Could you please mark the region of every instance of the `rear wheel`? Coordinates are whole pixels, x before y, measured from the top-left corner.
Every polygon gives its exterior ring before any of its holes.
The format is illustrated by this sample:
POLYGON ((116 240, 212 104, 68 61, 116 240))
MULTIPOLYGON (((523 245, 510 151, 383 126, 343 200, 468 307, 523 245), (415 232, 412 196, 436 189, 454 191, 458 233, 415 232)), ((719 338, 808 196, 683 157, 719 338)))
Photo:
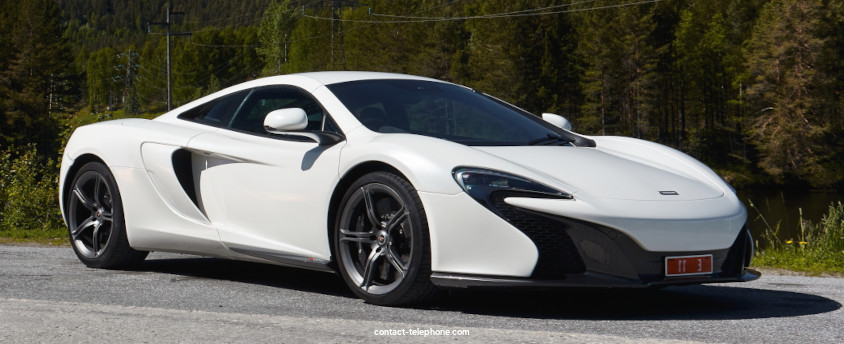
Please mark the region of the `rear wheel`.
POLYGON ((70 191, 67 196, 66 204, 69 235, 72 246, 79 259, 89 267, 100 268, 116 268, 129 267, 144 260, 148 252, 135 250, 130 247, 127 240, 122 205, 122 200, 115 180, 109 169, 100 162, 91 162, 84 165, 76 174, 72 182, 70 191))
POLYGON ((410 183, 401 177, 389 172, 374 172, 361 177, 349 188, 341 202, 341 211, 337 219, 334 234, 334 245, 340 272, 346 282, 355 293, 367 302, 382 305, 404 305, 421 303, 433 295, 436 289, 430 281, 430 253, 428 229, 424 209, 416 191, 410 183))

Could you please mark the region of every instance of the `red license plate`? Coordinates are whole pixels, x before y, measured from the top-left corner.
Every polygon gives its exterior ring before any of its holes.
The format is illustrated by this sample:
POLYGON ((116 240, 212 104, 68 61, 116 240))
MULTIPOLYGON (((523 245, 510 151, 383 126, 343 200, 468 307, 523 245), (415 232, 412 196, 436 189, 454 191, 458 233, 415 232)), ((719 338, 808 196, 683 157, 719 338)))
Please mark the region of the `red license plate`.
POLYGON ((708 255, 690 256, 668 257, 665 258, 665 276, 679 276, 698 275, 711 274, 713 269, 712 264, 712 254, 708 255))

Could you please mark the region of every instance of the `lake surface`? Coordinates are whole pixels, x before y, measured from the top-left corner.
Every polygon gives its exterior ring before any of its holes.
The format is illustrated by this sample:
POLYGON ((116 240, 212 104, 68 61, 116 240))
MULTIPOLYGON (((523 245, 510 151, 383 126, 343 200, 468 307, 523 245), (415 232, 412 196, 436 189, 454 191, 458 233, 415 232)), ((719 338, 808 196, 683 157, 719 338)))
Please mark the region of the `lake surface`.
POLYGON ((784 190, 762 189, 737 190, 739 197, 748 209, 748 224, 755 240, 761 245, 765 244, 763 237, 766 230, 765 220, 773 229, 779 224, 779 235, 780 240, 798 239, 800 235, 800 229, 801 209, 803 219, 818 223, 827 212, 830 204, 844 201, 844 194, 834 191, 784 190))

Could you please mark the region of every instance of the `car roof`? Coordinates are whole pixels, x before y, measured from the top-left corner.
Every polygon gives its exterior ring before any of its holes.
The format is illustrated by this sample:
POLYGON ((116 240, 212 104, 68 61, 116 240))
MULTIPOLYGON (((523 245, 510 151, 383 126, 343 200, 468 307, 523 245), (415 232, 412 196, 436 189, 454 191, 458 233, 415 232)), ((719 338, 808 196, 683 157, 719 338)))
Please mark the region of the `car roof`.
POLYGON ((379 72, 357 71, 326 71, 322 72, 313 72, 286 74, 261 78, 249 81, 233 86, 228 90, 241 89, 280 84, 285 84, 296 85, 309 90, 313 90, 321 86, 341 83, 353 81, 385 79, 414 80, 421 80, 437 82, 445 82, 440 80, 423 77, 404 74, 379 72))
POLYGON ((423 77, 404 74, 379 72, 357 71, 326 71, 324 72, 310 72, 276 76, 266 78, 262 79, 268 83, 281 82, 285 79, 292 77, 301 77, 311 79, 323 85, 327 85, 352 81, 380 79, 393 79, 422 80, 443 82, 439 80, 423 77))

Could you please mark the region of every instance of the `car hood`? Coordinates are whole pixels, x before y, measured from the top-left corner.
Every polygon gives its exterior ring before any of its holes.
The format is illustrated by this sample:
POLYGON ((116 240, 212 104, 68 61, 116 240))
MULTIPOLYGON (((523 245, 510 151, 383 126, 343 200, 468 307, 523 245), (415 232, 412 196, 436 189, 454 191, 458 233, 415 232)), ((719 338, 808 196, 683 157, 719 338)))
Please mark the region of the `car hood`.
POLYGON ((663 164, 650 163, 630 157, 621 156, 596 149, 565 146, 537 147, 474 147, 483 151, 524 167, 557 182, 555 186, 563 191, 576 195, 588 195, 601 198, 627 200, 654 201, 687 201, 716 198, 724 196, 724 191, 701 176, 695 176, 670 168, 670 162, 663 164))

